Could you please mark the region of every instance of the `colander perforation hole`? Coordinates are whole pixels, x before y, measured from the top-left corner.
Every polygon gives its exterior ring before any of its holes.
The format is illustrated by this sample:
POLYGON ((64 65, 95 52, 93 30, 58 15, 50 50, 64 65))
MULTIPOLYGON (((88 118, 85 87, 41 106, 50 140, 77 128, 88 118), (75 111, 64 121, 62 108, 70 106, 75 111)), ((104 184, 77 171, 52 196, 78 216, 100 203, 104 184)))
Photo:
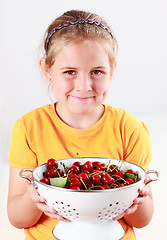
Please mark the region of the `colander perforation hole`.
POLYGON ((67 204, 67 206, 64 202, 60 201, 62 202, 54 201, 56 202, 52 203, 53 207, 57 210, 59 214, 66 218, 70 220, 74 220, 79 218, 79 211, 78 213, 76 208, 72 208, 70 204, 67 204))
POLYGON ((125 202, 121 203, 119 201, 115 201, 115 202, 110 203, 105 207, 103 207, 101 211, 98 212, 97 219, 100 220, 110 220, 114 217, 117 216, 123 212, 126 208, 125 202))

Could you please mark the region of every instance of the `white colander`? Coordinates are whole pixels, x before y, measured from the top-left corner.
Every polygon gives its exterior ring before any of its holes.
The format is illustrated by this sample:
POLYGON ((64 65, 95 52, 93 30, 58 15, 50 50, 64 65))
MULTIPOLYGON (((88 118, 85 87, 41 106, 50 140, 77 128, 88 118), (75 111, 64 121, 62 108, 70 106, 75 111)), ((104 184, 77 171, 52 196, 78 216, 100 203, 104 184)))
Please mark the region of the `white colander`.
MULTIPOLYGON (((85 239, 90 240, 99 240, 103 239, 108 240, 116 240, 120 239, 125 235, 124 230, 120 224, 112 219, 120 214, 132 205, 133 201, 139 194, 139 190, 152 181, 157 180, 159 176, 158 172, 153 170, 146 171, 139 166, 128 162, 121 164, 122 161, 113 159, 103 158, 81 158, 73 158, 69 159, 57 160, 63 163, 69 168, 75 161, 99 161, 108 164, 108 163, 117 165, 121 167, 121 170, 126 171, 127 169, 132 169, 137 172, 139 181, 131 185, 120 188, 104 190, 74 190, 47 185, 39 181, 43 177, 43 173, 47 170, 47 163, 39 166, 33 170, 29 169, 21 169, 20 176, 29 180, 38 191, 38 193, 46 199, 46 204, 54 208, 62 216, 70 220, 70 222, 64 222, 60 221, 53 230, 53 234, 56 239, 65 240, 81 240, 85 239), (156 177, 151 179, 145 183, 144 182, 147 174, 152 173, 156 175, 156 177), (22 173, 26 171, 32 171, 34 181, 22 173)), ((63 166, 59 165, 61 169, 64 170, 63 166)))

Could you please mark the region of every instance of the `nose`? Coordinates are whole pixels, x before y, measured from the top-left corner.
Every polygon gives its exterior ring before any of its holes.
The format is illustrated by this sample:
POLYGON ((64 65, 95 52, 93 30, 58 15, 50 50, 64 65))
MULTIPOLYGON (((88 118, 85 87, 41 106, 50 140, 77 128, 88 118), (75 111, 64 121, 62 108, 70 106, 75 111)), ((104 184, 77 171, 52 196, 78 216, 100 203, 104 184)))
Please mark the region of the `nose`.
POLYGON ((76 78, 75 87, 77 91, 88 91, 92 90, 92 81, 90 77, 89 76, 82 74, 84 75, 80 75, 76 78))

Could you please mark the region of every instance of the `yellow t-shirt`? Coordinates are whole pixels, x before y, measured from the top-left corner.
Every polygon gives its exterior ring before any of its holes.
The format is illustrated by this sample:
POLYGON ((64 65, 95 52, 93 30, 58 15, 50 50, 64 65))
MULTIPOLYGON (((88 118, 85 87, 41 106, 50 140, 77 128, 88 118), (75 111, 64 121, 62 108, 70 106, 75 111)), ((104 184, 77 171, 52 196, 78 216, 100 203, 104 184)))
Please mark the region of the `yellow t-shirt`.
MULTIPOLYGON (((74 129, 63 122, 57 115, 55 111, 55 105, 51 104, 34 110, 17 120, 13 128, 9 157, 9 163, 10 167, 21 168, 34 168, 46 162, 49 158, 62 159, 77 157, 76 153, 79 153, 83 157, 100 157, 118 159, 122 159, 139 165, 144 168, 148 168, 151 160, 151 146, 149 133, 145 125, 126 111, 105 104, 105 111, 102 117, 95 125, 88 129, 74 129)), ((33 227, 25 229, 26 236, 26 240, 30 240, 34 239, 41 240, 56 240, 52 235, 52 230, 57 223, 57 220, 52 219, 44 215, 41 218, 33 227)), ((121 239, 126 240, 136 240, 135 235, 132 227, 126 224, 123 219, 119 220, 119 221, 126 231, 126 235, 121 239)))

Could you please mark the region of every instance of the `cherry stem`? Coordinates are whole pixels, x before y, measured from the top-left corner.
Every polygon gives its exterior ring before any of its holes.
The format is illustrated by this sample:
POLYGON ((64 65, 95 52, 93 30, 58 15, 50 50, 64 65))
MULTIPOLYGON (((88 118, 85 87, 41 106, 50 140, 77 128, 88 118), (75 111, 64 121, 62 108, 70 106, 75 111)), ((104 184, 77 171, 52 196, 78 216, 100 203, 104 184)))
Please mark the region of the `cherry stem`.
POLYGON ((84 181, 80 178, 81 183, 83 184, 86 190, 87 190, 87 187, 84 181))
POLYGON ((68 171, 68 169, 64 163, 60 162, 60 163, 64 168, 66 175, 68 171))
MULTIPOLYGON (((114 181, 114 183, 115 183, 120 180, 124 181, 125 184, 126 182, 127 181, 123 178, 119 176, 119 178, 114 181)), ((117 176, 119 175, 111 175, 113 176, 117 176)), ((112 182, 111 186, 113 184, 112 182)))
POLYGON ((128 168, 126 165, 124 160, 121 160, 121 166, 120 166, 121 168, 123 164, 127 170, 128 168))
POLYGON ((61 176, 56 167, 53 166, 53 167, 56 171, 59 177, 61 177, 61 176))
POLYGON ((80 158, 83 163, 84 163, 84 162, 79 153, 77 151, 76 155, 80 158))
POLYGON ((92 176, 93 175, 94 176, 102 173, 106 173, 106 171, 96 171, 98 172, 93 172, 87 175, 92 176))

